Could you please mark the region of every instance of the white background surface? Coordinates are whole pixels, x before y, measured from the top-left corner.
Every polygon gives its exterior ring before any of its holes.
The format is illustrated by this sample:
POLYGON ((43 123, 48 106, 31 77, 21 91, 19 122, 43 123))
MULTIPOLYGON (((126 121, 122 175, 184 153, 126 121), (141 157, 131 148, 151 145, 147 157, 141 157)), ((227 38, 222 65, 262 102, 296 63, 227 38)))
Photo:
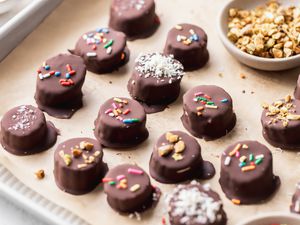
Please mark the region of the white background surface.
POLYGON ((52 224, 47 224, 39 220, 33 215, 29 213, 25 210, 18 207, 6 199, 1 196, 0 197, 0 224, 3 225, 50 225, 52 224))

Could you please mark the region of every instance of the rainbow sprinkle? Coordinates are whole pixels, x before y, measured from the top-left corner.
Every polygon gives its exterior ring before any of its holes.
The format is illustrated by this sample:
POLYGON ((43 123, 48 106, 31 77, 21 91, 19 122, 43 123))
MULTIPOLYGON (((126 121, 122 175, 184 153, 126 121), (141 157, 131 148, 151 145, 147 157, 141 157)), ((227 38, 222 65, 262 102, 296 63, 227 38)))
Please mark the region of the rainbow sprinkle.
POLYGON ((225 152, 222 154, 227 155, 224 161, 224 165, 226 166, 230 166, 230 163, 233 157, 234 157, 238 158, 239 162, 238 166, 240 167, 242 172, 246 172, 251 171, 256 169, 256 167, 262 163, 264 158, 264 155, 262 154, 254 156, 253 152, 248 155, 250 156, 243 155, 242 149, 249 151, 248 148, 249 148, 248 145, 238 143, 228 154, 228 156, 225 152))
MULTIPOLYGON (((45 62, 43 62, 42 67, 43 69, 47 71, 47 73, 43 74, 41 69, 38 69, 37 71, 39 79, 42 80, 47 79, 53 76, 58 77, 62 76, 62 72, 58 71, 51 70, 51 66, 49 65, 45 62)), ((76 71, 72 69, 71 65, 67 63, 66 68, 67 72, 65 74, 65 79, 61 79, 59 80, 59 84, 63 86, 70 86, 74 85, 74 81, 70 78, 76 74, 76 71)))
POLYGON ((113 50, 114 39, 110 39, 109 42, 105 36, 110 33, 110 30, 107 28, 99 28, 94 32, 88 33, 83 35, 82 37, 84 41, 85 41, 87 45, 91 46, 91 51, 86 53, 86 56, 89 57, 95 57, 97 56, 97 52, 96 52, 98 48, 102 43, 104 44, 103 49, 105 49, 105 50, 107 54, 111 54, 113 50))
POLYGON ((140 119, 136 118, 123 118, 123 116, 125 116, 130 115, 131 111, 131 109, 127 108, 128 109, 124 109, 125 105, 128 105, 128 101, 125 99, 123 99, 115 97, 113 100, 114 101, 111 105, 111 108, 105 110, 105 114, 106 114, 111 117, 115 118, 115 119, 120 121, 127 125, 137 123, 141 122, 140 121, 140 119))

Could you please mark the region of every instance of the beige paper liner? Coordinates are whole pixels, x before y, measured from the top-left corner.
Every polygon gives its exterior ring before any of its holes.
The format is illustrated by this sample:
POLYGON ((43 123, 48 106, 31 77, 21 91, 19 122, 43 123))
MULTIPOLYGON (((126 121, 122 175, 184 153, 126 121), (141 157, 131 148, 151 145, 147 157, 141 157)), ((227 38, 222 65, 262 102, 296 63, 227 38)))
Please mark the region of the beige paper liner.
MULTIPOLYGON (((228 145, 239 140, 248 139, 257 140, 267 145, 261 134, 260 116, 262 110, 260 106, 261 102, 265 101, 269 102, 293 92, 299 70, 294 70, 276 73, 256 71, 248 68, 240 64, 226 52, 217 36, 216 27, 216 16, 225 0, 157 0, 157 11, 162 23, 158 31, 150 38, 128 43, 131 53, 131 58, 129 63, 119 71, 112 74, 99 76, 88 72, 84 88, 84 108, 77 112, 71 120, 60 120, 47 116, 61 131, 61 135, 58 139, 58 143, 70 138, 81 136, 93 137, 93 123, 101 104, 107 99, 114 96, 128 96, 126 85, 130 75, 134 60, 140 52, 162 51, 168 30, 178 23, 185 22, 194 23, 201 26, 208 33, 209 43, 210 60, 206 67, 195 72, 187 73, 182 82, 182 93, 195 85, 208 84, 219 85, 229 92, 233 98, 235 111, 237 115, 237 124, 234 130, 228 136, 212 142, 199 141, 202 147, 202 154, 204 159, 213 162, 217 171, 216 176, 207 182, 221 195, 229 220, 229 225, 235 224, 248 216, 271 211, 288 211, 292 193, 294 192, 296 182, 300 180, 300 157, 295 153, 281 152, 268 145, 274 153, 274 166, 275 174, 280 176, 282 184, 279 190, 273 199, 264 204, 249 206, 234 206, 223 194, 218 183, 220 163, 219 155, 228 145), (243 73, 248 77, 242 80, 239 73, 243 73), (219 77, 219 73, 223 73, 223 77, 219 77)), ((35 104, 33 97, 35 89, 36 70, 44 60, 73 47, 81 34, 94 28, 107 25, 109 8, 109 1, 103 0, 65 0, 63 4, 0 64, 0 83, 1 87, 0 104, 0 116, 12 107, 23 104, 35 104)), ((57 188, 54 182, 53 172, 53 148, 48 151, 34 156, 18 157, 9 154, 1 149, 0 160, 14 175, 31 188, 50 200, 70 210, 92 224, 106 225, 125 224, 136 224, 159 225, 166 208, 162 197, 157 208, 142 215, 142 221, 131 220, 114 212, 107 204, 105 194, 99 189, 89 194, 82 196, 74 196, 64 193, 57 188), (41 181, 37 181, 34 176, 34 172, 39 169, 44 169, 47 177, 41 181)), ((158 137, 164 132, 175 129, 184 130, 180 120, 182 112, 182 95, 171 107, 163 112, 148 116, 147 126, 150 133, 149 139, 144 143, 136 148, 121 152, 105 149, 104 158, 110 168, 124 162, 137 163, 147 170, 152 147, 158 137)), ((164 193, 169 193, 175 185, 164 185, 152 182, 161 188, 164 193)))

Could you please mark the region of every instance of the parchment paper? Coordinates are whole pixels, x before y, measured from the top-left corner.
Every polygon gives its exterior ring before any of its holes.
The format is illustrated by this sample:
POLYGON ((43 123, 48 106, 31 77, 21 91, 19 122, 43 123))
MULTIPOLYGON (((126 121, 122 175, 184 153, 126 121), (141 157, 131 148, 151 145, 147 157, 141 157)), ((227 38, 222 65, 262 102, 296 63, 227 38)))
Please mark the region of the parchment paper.
MULTIPOLYGON (((205 68, 187 74, 182 81, 182 93, 195 85, 206 84, 216 84, 226 89, 233 97, 235 110, 238 120, 234 131, 225 137, 213 142, 198 141, 202 147, 202 154, 205 159, 213 162, 217 171, 216 176, 208 182, 221 195, 229 220, 229 225, 235 224, 246 217, 259 213, 273 211, 288 211, 292 192, 294 191, 296 182, 300 180, 300 158, 297 153, 281 152, 268 145, 274 153, 274 168, 275 174, 280 176, 282 185, 274 198, 265 204, 250 206, 234 206, 223 194, 218 183, 220 163, 219 155, 228 145, 239 140, 248 139, 258 140, 267 145, 261 134, 260 116, 262 111, 260 105, 264 101, 270 102, 293 92, 299 70, 275 73, 255 71, 240 64, 226 52, 217 36, 216 27, 216 16, 225 0, 157 0, 157 12, 162 22, 158 31, 150 38, 129 43, 131 58, 129 64, 116 73, 99 76, 88 72, 84 88, 84 108, 77 112, 71 120, 60 120, 47 116, 61 131, 61 135, 58 139, 57 144, 71 137, 84 136, 93 137, 93 123, 101 104, 107 99, 114 96, 128 96, 126 85, 130 75, 134 60, 140 52, 150 52, 159 51, 163 49, 168 30, 178 23, 185 22, 198 24, 208 32, 209 42, 210 60, 205 68), (243 73, 248 77, 242 80, 239 73, 243 73), (221 72, 223 77, 219 76, 221 72)), ((35 104, 33 97, 35 89, 36 70, 44 60, 73 47, 81 34, 97 27, 106 26, 108 21, 109 1, 93 0, 65 0, 63 4, 0 64, 0 113, 1 117, 9 108, 22 104, 35 104)), ((70 210, 92 224, 110 225, 119 224, 138 224, 159 225, 166 208, 163 197, 157 208, 142 215, 142 221, 131 220, 114 212, 107 204, 105 194, 98 188, 94 192, 80 197, 67 194, 59 190, 54 183, 53 170, 53 155, 54 147, 48 151, 34 156, 18 157, 9 154, 1 148, 0 155, 0 161, 16 176, 27 185, 45 197, 70 210), (41 181, 37 181, 34 176, 34 172, 39 169, 44 169, 47 177, 41 181)), ((136 148, 121 152, 105 149, 104 158, 110 167, 126 162, 135 162, 147 170, 152 147, 158 137, 164 132, 175 129, 184 130, 180 120, 182 112, 182 95, 170 108, 160 113, 149 115, 147 125, 150 132, 150 137, 146 142, 136 148)), ((162 185, 153 181, 165 193, 169 193, 175 185, 162 185)))

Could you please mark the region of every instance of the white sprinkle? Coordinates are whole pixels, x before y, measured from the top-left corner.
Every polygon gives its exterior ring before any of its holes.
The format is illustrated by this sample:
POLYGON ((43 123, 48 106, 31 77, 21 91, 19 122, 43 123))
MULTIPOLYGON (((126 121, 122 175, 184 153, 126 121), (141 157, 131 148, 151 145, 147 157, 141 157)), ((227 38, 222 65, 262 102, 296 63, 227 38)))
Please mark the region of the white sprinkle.
POLYGON ((43 76, 44 80, 45 78, 49 78, 51 76, 48 72, 47 74, 44 74, 43 76))
POLYGON ((107 54, 111 54, 112 52, 112 47, 108 47, 106 51, 107 54))
POLYGON ((217 109, 219 107, 215 105, 205 105, 206 108, 215 109, 217 109))
POLYGON ((202 191, 197 185, 199 184, 194 182, 190 184, 194 186, 188 185, 179 185, 174 191, 169 199, 169 212, 172 216, 181 218, 180 221, 181 224, 212 224, 216 222, 218 218, 218 214, 220 209, 222 205, 221 201, 216 201, 205 192, 207 190, 202 191))
POLYGON ((226 166, 229 166, 231 161, 231 157, 227 156, 224 162, 225 167, 226 166))
POLYGON ((177 26, 176 24, 175 29, 180 30, 184 29, 181 27, 183 26, 178 25, 177 26))
POLYGON ((206 184, 205 185, 204 183, 203 188, 205 191, 209 191, 211 188, 210 184, 208 183, 206 184))
POLYGON ((177 78, 181 79, 184 74, 183 69, 184 69, 182 65, 179 61, 175 60, 173 56, 171 55, 166 56, 159 53, 154 53, 150 54, 141 54, 136 60, 137 65, 135 69, 146 78, 151 76, 152 77, 159 79, 170 78, 177 78))
POLYGON ((255 156, 255 160, 256 159, 264 158, 264 155, 262 154, 255 156))
POLYGON ((36 113, 36 111, 34 111, 27 106, 23 105, 21 106, 19 106, 16 112, 12 117, 13 121, 12 120, 12 124, 9 128, 9 130, 21 130, 23 131, 29 129, 34 123, 37 118, 36 113))
POLYGON ((177 39, 176 37, 177 42, 181 42, 182 41, 182 37, 179 35, 177 35, 177 39))
POLYGON ((40 80, 43 80, 44 79, 43 74, 39 73, 38 75, 40 80))
POLYGON ((192 35, 195 34, 195 31, 192 29, 189 30, 189 31, 192 35))
POLYGON ((95 52, 90 52, 86 53, 86 56, 91 57, 96 57, 97 55, 97 53, 95 52))

